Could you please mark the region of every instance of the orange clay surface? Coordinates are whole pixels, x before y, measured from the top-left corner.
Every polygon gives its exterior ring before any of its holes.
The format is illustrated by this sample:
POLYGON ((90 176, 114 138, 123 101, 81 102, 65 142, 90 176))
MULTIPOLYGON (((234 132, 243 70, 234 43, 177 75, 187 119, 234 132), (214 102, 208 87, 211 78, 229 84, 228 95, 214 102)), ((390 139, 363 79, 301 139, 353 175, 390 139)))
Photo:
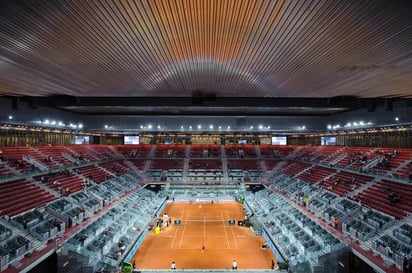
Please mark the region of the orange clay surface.
POLYGON ((239 269, 270 269, 272 260, 277 261, 271 249, 261 249, 261 245, 265 242, 263 236, 256 236, 250 228, 237 225, 239 220, 243 220, 246 212, 242 210, 243 205, 235 202, 209 203, 202 203, 174 202, 167 205, 159 217, 166 213, 172 221, 170 226, 162 228, 159 234, 155 234, 154 228, 148 235, 134 255, 130 262, 135 261, 137 269, 170 269, 171 263, 175 261, 177 269, 226 269, 231 268, 232 261, 236 260, 239 269), (236 225, 227 224, 229 219, 236 219, 236 225), (177 219, 182 221, 181 225, 174 225, 173 221, 177 219), (205 246, 205 251, 200 250, 203 242, 205 246))

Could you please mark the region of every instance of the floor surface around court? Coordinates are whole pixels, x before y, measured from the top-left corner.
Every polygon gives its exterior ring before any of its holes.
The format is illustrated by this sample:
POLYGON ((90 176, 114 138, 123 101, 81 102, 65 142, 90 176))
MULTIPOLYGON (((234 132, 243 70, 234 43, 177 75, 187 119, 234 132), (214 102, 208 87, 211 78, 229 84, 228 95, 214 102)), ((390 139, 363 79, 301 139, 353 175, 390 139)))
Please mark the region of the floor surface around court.
POLYGON ((244 220, 245 212, 242 204, 234 202, 208 203, 202 203, 174 202, 167 205, 161 214, 166 213, 172 221, 170 226, 162 229, 159 234, 155 234, 154 230, 150 231, 130 262, 135 261, 137 269, 170 269, 171 263, 175 261, 177 269, 231 269, 232 261, 236 260, 239 269, 270 269, 272 260, 276 261, 276 258, 270 249, 260 249, 265 240, 262 236, 256 236, 249 227, 238 226, 238 220, 244 220), (236 225, 228 225, 228 219, 236 220, 236 225), (173 225, 176 219, 182 220, 181 225, 173 225), (202 253, 201 246, 204 242, 205 249, 202 253))

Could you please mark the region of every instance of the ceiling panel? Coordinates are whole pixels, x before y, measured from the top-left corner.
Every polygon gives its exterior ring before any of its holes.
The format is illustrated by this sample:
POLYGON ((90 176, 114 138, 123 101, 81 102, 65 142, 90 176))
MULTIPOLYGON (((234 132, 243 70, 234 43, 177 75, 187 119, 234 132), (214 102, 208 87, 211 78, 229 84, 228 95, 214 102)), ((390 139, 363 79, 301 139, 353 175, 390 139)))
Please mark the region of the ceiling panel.
POLYGON ((2 0, 0 6, 0 95, 43 96, 58 95, 81 96, 164 97, 189 97, 197 93, 213 94, 218 97, 326 97, 349 96, 362 98, 385 97, 412 97, 412 2, 383 0, 363 1, 332 0, 328 1, 278 0, 167 0, 163 1, 143 0, 90 0, 84 1, 2 0))

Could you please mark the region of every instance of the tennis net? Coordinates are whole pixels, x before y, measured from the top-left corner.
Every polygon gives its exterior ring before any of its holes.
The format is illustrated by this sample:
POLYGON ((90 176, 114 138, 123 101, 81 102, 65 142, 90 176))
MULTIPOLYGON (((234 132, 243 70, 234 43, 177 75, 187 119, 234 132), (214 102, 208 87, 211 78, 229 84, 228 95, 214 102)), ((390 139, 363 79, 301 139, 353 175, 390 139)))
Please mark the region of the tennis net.
POLYGON ((208 220, 206 219, 202 220, 198 219, 200 220, 175 220, 174 223, 175 225, 190 226, 232 226, 236 224, 236 221, 234 220, 208 220))

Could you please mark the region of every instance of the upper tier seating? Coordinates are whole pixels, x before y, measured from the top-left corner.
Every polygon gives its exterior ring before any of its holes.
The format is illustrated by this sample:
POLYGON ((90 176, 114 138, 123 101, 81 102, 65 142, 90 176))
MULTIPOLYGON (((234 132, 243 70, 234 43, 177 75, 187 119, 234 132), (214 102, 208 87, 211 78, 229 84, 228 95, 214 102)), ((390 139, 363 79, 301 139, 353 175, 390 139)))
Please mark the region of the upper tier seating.
POLYGON ((152 160, 150 165, 150 169, 159 169, 163 170, 178 169, 183 169, 184 165, 184 161, 181 159, 155 159, 153 160, 152 160))
POLYGON ((109 172, 117 176, 120 176, 132 170, 130 170, 130 169, 123 160, 117 160, 115 161, 111 161, 97 164, 99 165, 99 166, 104 168, 109 172))
POLYGON ((81 190, 83 183, 84 179, 73 172, 66 170, 66 171, 54 173, 50 173, 46 175, 39 175, 34 177, 35 180, 50 188, 58 192, 62 189, 69 189, 70 193, 73 193, 81 190))
POLYGON ((18 214, 31 209, 40 207, 49 202, 57 198, 56 197, 32 183, 24 179, 20 179, 13 181, 0 183, 0 216, 6 215, 11 216, 18 214))
POLYGON ((355 190, 359 188, 363 185, 374 180, 374 177, 345 171, 341 171, 335 173, 331 176, 324 180, 321 186, 322 186, 330 191, 342 196, 355 190))
POLYGON ((157 147, 156 148, 154 156, 156 158, 185 158, 186 154, 186 145, 180 144, 159 144, 155 146, 157 147))
POLYGON ((0 149, 3 153, 2 154, 3 160, 7 166, 7 168, 16 174, 21 174, 30 173, 38 170, 35 166, 23 160, 23 156, 32 155, 33 151, 30 147, 20 146, 12 146, 10 147, 0 147, 0 149))
POLYGON ((228 159, 227 161, 227 165, 228 169, 233 169, 252 170, 261 170, 261 166, 259 161, 258 160, 248 159, 240 159, 236 160, 232 159, 228 159))
POLYGON ((311 167, 311 164, 303 162, 289 161, 288 161, 286 165, 282 166, 281 170, 280 170, 281 172, 290 176, 294 176, 299 174, 305 170, 311 167))
POLYGON ((358 194, 357 197, 360 197, 363 204, 385 213, 393 216, 398 219, 399 219, 407 215, 407 213, 412 213, 412 185, 384 179, 379 182, 375 184, 358 194), (398 196, 399 200, 395 197, 398 196), (395 196, 392 199, 391 196, 395 196))
POLYGON ((142 170, 144 169, 146 162, 146 160, 144 159, 129 159, 128 162, 129 162, 137 168, 137 169, 142 170))
POLYGON ((97 183, 101 183, 105 180, 109 179, 115 175, 105 169, 96 165, 88 165, 90 166, 80 167, 79 170, 81 175, 97 183))
POLYGON ((295 147, 293 146, 273 145, 267 144, 262 144, 261 146, 260 144, 260 149, 261 157, 264 158, 284 158, 290 154, 295 150, 295 147))
POLYGON ((225 147, 225 153, 227 158, 255 158, 257 157, 256 150, 255 146, 251 144, 226 144, 225 147))
POLYGON ((310 168, 309 168, 305 171, 296 177, 300 179, 308 182, 314 184, 323 180, 337 171, 331 168, 316 165, 310 168))
POLYGON ((278 166, 280 164, 282 165, 284 161, 283 161, 280 159, 267 159, 263 162, 265 162, 266 170, 270 171, 271 170, 278 166))
POLYGON ((189 169, 222 169, 222 161, 219 159, 190 159, 189 164, 189 169))
POLYGON ((221 156, 221 152, 220 145, 216 144, 204 144, 206 145, 200 144, 193 144, 191 145, 190 146, 190 158, 220 158, 221 156))
POLYGON ((44 161, 46 161, 50 160, 57 163, 60 166, 71 166, 73 163, 62 155, 66 152, 65 146, 61 146, 42 145, 40 145, 42 146, 35 146, 35 149, 39 151, 40 153, 44 155, 42 159, 48 159, 44 161))

